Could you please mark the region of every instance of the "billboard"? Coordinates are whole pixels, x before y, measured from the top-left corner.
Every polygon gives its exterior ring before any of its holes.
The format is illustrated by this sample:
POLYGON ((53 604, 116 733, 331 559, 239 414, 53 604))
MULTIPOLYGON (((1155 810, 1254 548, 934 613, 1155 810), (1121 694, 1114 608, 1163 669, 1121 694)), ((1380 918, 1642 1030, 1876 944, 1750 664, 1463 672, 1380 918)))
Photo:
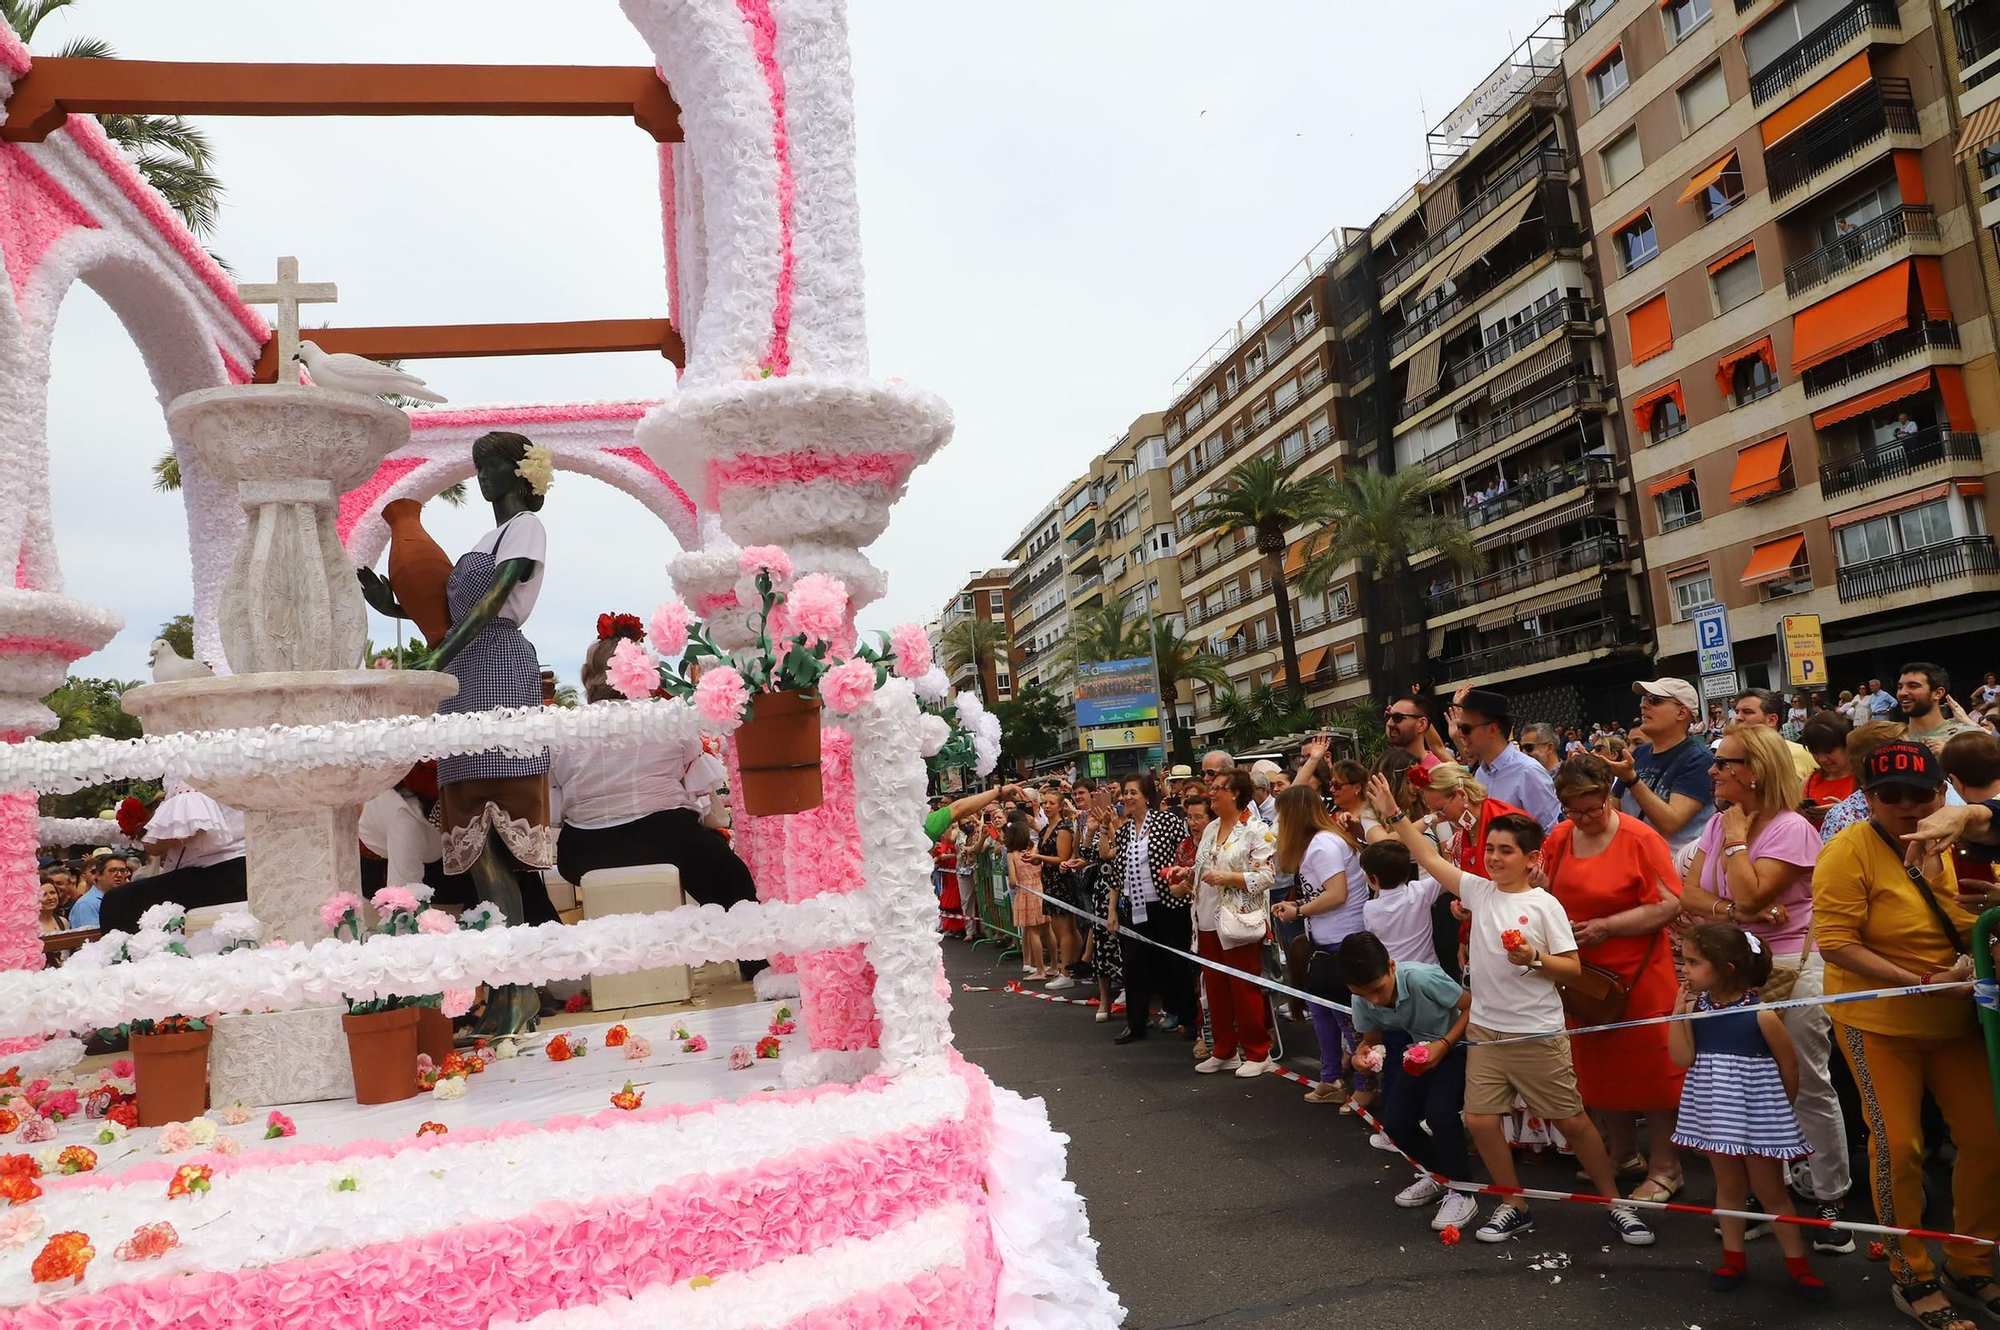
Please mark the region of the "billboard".
POLYGON ((1813 614, 1784 615, 1780 622, 1778 634, 1780 648, 1786 665, 1788 683, 1794 687, 1819 688, 1826 686, 1827 665, 1820 617, 1813 614))
POLYGON ((1153 660, 1148 656, 1109 662, 1079 664, 1074 680, 1076 717, 1079 729, 1128 726, 1136 722, 1156 722, 1160 716, 1153 660))

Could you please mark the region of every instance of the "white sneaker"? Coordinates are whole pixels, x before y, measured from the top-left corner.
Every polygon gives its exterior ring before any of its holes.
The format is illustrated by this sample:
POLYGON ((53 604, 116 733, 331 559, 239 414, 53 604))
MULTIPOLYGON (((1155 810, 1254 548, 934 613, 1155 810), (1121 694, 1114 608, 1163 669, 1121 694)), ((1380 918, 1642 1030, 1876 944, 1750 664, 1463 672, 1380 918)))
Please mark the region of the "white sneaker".
POLYGON ((1239 1055, 1226 1059, 1210 1056, 1195 1065, 1194 1071, 1204 1074, 1212 1074, 1223 1071, 1237 1071, 1245 1065, 1239 1055))
POLYGON ((1454 1191, 1446 1193, 1431 1221, 1432 1230, 1440 1232, 1449 1227, 1465 1228, 1478 1214, 1477 1206, 1471 1196, 1454 1191))
POLYGON ((1275 1064, 1269 1059, 1242 1062, 1235 1069, 1234 1075, 1243 1078, 1254 1078, 1260 1076, 1273 1068, 1275 1064))
POLYGON ((1094 1019, 1096 1023, 1107 1023, 1112 1019, 1111 1012, 1104 1010, 1100 1010, 1095 1013, 1094 1019))
POLYGON ((1387 1134, 1382 1132, 1375 1132, 1370 1135, 1368 1142, 1371 1147, 1389 1153, 1402 1153, 1387 1134))
POLYGON ((1032 975, 1034 967, 1030 965, 1024 964, 1022 967, 1022 971, 1024 975, 1032 975))
POLYGON ((1396 1195, 1393 1202, 1398 1206, 1405 1208, 1418 1208, 1431 1203, 1444 1194, 1444 1187, 1429 1176, 1420 1176, 1396 1195))
POLYGON ((1077 981, 1067 975, 1059 975, 1048 981, 1045 986, 1048 990, 1061 990, 1076 987, 1077 981))
POLYGON ((1112 1004, 1114 1007, 1126 1004, 1127 1000, 1125 990, 1121 990, 1114 996, 1112 1004))

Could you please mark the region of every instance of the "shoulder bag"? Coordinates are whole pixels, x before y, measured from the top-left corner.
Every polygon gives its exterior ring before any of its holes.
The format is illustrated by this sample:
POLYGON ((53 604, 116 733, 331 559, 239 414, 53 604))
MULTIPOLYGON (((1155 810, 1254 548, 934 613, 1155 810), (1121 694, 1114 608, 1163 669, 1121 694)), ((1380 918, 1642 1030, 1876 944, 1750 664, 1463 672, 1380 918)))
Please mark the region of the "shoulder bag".
MULTIPOLYGON (((1217 921, 1218 941, 1224 949, 1233 949, 1263 942, 1268 930, 1268 895, 1261 892, 1253 894, 1242 888, 1220 888, 1217 921)), ((1231 835, 1239 834, 1244 828, 1240 825, 1231 835)))
POLYGON ((1902 861, 1903 852, 1894 838, 1879 823, 1871 819, 1869 825, 1901 864, 1906 875, 1922 897, 1951 946, 1954 958, 1967 954, 1967 949, 1962 935, 1940 903, 1921 870, 1902 861))
POLYGON ((1643 974, 1660 939, 1660 931, 1656 931, 1630 982, 1607 968, 1580 962, 1581 972, 1577 979, 1557 984, 1566 1013, 1582 1026, 1612 1024, 1624 1019, 1632 985, 1643 974))

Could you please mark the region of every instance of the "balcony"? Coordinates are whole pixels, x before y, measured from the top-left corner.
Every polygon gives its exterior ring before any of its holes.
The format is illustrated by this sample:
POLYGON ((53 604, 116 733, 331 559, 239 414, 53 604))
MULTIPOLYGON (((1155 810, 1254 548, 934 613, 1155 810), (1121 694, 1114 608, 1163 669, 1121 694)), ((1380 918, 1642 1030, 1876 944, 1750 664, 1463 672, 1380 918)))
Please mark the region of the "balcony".
POLYGON ((1938 582, 1974 575, 2000 573, 2000 562, 1992 536, 1976 536, 1955 539, 1860 564, 1839 568, 1838 595, 1843 602, 1914 589, 1927 588, 1938 582))
POLYGON ((1443 679, 1452 681, 1530 667, 1586 652, 1613 650, 1631 643, 1620 621, 1607 617, 1585 625, 1541 634, 1524 640, 1500 644, 1441 661, 1443 679))
POLYGON ((1907 79, 1877 79, 1872 86, 1862 89, 1765 153, 1769 193, 1773 201, 1804 187, 1814 175, 1851 158, 1892 133, 1914 135, 1920 130, 1917 112, 1908 91, 1907 79))
POLYGON ((1102 577, 1096 572, 1069 583, 1066 594, 1080 597, 1093 588, 1101 585, 1102 577))
POLYGON ((1448 446, 1421 459, 1421 464, 1433 474, 1477 455, 1507 438, 1571 407, 1600 404, 1602 400, 1602 382, 1594 376, 1577 376, 1529 402, 1498 414, 1458 437, 1448 446))
POLYGON ((1806 370, 1800 378, 1809 397, 1835 390, 1856 379, 1895 362, 1936 349, 1958 349, 1961 343, 1957 324, 1945 321, 1927 321, 1887 335, 1853 351, 1806 370))
POLYGON ((1901 30, 1900 18, 1894 0, 1854 0, 1751 78, 1750 86, 1753 103, 1760 106, 1829 60, 1862 32, 1877 28, 1897 32, 1901 30))
POLYGON ((1444 367, 1437 386, 1420 399, 1405 401, 1397 412, 1399 425, 1418 415, 1448 394, 1508 362, 1566 325, 1590 325, 1593 317, 1587 302, 1564 298, 1553 303, 1534 319, 1444 367))
POLYGON ((1616 488, 1617 476, 1614 459, 1603 456, 1581 458, 1507 482, 1507 490, 1482 503, 1462 510, 1459 518, 1467 528, 1475 530, 1500 523, 1520 512, 1581 488, 1616 488))
POLYGON ((1939 239, 1935 209, 1928 205, 1905 205, 1883 214, 1786 266, 1785 278, 1788 295, 1795 296, 1898 245, 1908 238, 1939 239))
POLYGON ((1978 434, 1953 432, 1948 425, 1935 425, 1903 438, 1864 447, 1857 455, 1824 461, 1819 472, 1822 497, 1832 497, 1878 481, 1902 478, 1949 460, 1980 461, 1983 455, 1978 434))
POLYGON ((1385 296, 1401 285, 1528 183, 1538 179, 1560 180, 1566 178, 1567 170, 1561 151, 1544 149, 1525 158, 1482 192, 1414 250, 1389 268, 1379 282, 1380 292, 1385 296))
POLYGON ((1571 225, 1560 224, 1547 227, 1546 243, 1530 245, 1502 270, 1487 264, 1477 284, 1461 286, 1451 299, 1425 313, 1419 320, 1404 327, 1390 338, 1390 356, 1394 358, 1439 328, 1444 326, 1517 274, 1558 251, 1578 249, 1582 243, 1580 229, 1571 225))
POLYGON ((1593 534, 1568 547, 1519 563, 1512 563, 1462 585, 1448 585, 1426 595, 1426 612, 1433 617, 1490 601, 1541 583, 1579 573, 1587 569, 1608 567, 1625 560, 1623 541, 1613 530, 1593 534))

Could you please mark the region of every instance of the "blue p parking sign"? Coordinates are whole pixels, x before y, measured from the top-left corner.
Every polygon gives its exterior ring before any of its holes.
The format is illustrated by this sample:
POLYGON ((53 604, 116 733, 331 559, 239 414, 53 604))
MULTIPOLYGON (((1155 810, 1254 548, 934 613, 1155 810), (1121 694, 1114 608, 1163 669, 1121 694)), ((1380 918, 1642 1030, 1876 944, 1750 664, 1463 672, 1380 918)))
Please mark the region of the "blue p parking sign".
POLYGON ((1728 674, 1735 669, 1725 606, 1711 605, 1697 610, 1692 617, 1698 657, 1698 674, 1728 674))

